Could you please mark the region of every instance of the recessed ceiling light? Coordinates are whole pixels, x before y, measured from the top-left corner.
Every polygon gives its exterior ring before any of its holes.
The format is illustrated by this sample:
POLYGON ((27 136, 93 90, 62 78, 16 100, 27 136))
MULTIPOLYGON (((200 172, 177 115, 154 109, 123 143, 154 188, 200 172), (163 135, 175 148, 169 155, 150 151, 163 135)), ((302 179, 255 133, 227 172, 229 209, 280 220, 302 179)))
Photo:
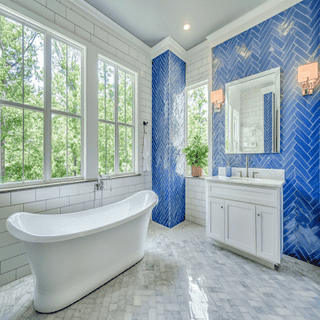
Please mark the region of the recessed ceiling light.
POLYGON ((190 23, 189 25, 188 23, 184 25, 183 28, 186 32, 187 31, 190 29, 190 23))

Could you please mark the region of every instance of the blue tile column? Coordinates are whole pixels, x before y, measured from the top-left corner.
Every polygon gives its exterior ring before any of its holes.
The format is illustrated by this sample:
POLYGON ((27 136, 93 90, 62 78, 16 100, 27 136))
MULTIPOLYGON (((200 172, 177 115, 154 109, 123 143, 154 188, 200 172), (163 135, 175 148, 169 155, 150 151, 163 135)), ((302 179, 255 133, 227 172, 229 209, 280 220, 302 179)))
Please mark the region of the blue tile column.
POLYGON ((185 168, 184 155, 182 155, 182 151, 185 141, 185 62, 183 61, 170 51, 166 51, 153 60, 152 71, 152 181, 153 189, 159 197, 159 203, 153 210, 152 217, 154 221, 170 228, 174 227, 185 219, 185 168))

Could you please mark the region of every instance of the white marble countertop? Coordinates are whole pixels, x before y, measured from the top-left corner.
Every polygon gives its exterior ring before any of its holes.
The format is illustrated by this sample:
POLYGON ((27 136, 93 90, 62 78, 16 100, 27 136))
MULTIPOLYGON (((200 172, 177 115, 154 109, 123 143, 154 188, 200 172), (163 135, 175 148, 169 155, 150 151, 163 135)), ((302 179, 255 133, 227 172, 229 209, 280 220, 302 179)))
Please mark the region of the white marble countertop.
POLYGON ((224 183, 247 185, 253 186, 272 187, 280 188, 285 184, 285 180, 267 179, 252 178, 236 177, 215 176, 211 177, 209 177, 205 179, 209 182, 224 183))

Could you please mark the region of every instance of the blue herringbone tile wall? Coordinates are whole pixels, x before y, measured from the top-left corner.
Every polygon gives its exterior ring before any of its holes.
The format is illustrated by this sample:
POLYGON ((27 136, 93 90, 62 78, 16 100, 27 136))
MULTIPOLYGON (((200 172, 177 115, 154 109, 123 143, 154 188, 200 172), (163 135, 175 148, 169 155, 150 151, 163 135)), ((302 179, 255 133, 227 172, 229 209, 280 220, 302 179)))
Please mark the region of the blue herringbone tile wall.
POLYGON ((152 180, 153 190, 159 195, 159 203, 153 210, 152 216, 153 220, 167 227, 171 228, 181 222, 185 219, 185 158, 180 154, 185 145, 185 97, 184 93, 185 85, 185 62, 169 51, 167 51, 153 60, 152 73, 152 180))
MULTIPOLYGON (((280 66, 283 72, 282 77, 283 98, 281 108, 281 154, 250 155, 250 165, 253 167, 286 169, 286 183, 284 187, 284 253, 316 265, 320 267, 320 227, 319 180, 320 176, 319 159, 320 90, 310 96, 303 97, 300 89, 297 85, 297 69, 299 65, 319 60, 320 44, 319 40, 320 16, 320 0, 305 0, 298 4, 262 23, 221 44, 213 49, 213 90, 223 88, 227 82, 280 66)), ((245 155, 226 155, 224 151, 224 141, 225 137, 224 126, 225 111, 213 115, 213 175, 217 174, 219 166, 225 166, 228 159, 232 166, 245 166, 245 155)))

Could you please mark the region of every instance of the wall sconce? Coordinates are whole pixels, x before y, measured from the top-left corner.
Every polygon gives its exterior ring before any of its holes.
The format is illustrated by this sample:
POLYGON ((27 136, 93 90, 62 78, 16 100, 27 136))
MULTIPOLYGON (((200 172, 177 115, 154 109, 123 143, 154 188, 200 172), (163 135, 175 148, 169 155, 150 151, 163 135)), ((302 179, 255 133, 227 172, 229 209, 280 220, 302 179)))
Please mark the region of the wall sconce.
POLYGON ((302 92, 303 96, 313 94, 314 92, 315 87, 319 85, 320 83, 320 74, 318 62, 312 62, 314 63, 309 63, 298 67, 298 81, 299 85, 302 89, 302 92))
POLYGON ((214 107, 216 111, 217 112, 221 111, 221 107, 225 100, 225 95, 224 97, 223 89, 219 89, 221 90, 218 90, 211 92, 211 103, 214 104, 214 107))

